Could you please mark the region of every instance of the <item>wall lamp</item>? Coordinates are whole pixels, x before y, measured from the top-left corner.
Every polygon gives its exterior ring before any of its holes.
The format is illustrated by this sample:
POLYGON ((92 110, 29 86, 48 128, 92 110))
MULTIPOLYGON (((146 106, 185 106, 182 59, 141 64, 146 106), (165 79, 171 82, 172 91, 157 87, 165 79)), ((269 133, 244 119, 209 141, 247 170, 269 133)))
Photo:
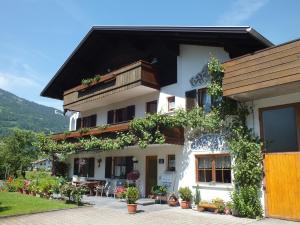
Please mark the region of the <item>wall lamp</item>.
POLYGON ((97 161, 98 162, 98 166, 99 168, 102 161, 102 159, 100 157, 97 161))
POLYGON ((138 163, 138 159, 137 161, 136 157, 133 157, 132 159, 133 163, 138 163))

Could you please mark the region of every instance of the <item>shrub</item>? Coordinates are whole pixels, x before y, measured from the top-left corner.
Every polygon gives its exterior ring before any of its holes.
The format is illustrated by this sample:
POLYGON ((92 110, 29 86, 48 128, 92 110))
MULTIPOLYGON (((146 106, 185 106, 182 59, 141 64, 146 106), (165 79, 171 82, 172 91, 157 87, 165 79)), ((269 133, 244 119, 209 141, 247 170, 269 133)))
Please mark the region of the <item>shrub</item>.
POLYGON ((216 198, 212 200, 212 204, 214 204, 216 206, 219 213, 224 213, 225 208, 225 204, 224 200, 223 200, 220 198, 216 198))
POLYGON ((68 182, 60 187, 60 191, 61 195, 67 198, 67 202, 74 202, 78 205, 82 204, 81 203, 82 197, 87 191, 87 189, 85 187, 81 186, 76 187, 68 182))
POLYGON ((180 197, 183 201, 188 201, 188 202, 192 200, 193 197, 192 192, 189 187, 181 187, 178 192, 180 197))
POLYGON ((11 184, 13 187, 14 185, 15 190, 18 191, 22 190, 24 186, 24 179, 20 178, 16 178, 18 179, 13 180, 11 184))
POLYGON ((165 196, 167 194, 167 190, 168 190, 166 186, 162 185, 156 185, 151 188, 151 193, 154 195, 158 195, 165 196))
POLYGON ((135 187, 128 187, 125 193, 126 193, 126 198, 127 204, 135 204, 136 202, 139 198, 139 190, 135 187))
POLYGON ((71 184, 67 184, 69 183, 62 185, 60 189, 60 191, 61 195, 62 195, 67 198, 68 198, 69 201, 71 201, 72 193, 75 187, 76 186, 74 186, 71 184))

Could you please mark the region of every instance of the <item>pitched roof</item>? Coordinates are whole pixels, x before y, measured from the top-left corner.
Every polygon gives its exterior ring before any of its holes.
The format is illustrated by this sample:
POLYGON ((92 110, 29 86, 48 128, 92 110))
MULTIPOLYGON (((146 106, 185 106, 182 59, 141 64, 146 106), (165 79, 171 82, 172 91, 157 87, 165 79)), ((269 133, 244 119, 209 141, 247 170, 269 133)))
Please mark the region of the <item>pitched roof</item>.
MULTIPOLYGON (((100 72, 105 71, 104 66, 108 66, 104 59, 105 57, 98 57, 99 54, 106 54, 113 58, 118 57, 118 46, 113 44, 107 47, 109 41, 114 42, 121 40, 143 42, 143 45, 150 45, 152 41, 156 42, 160 41, 172 45, 172 51, 174 51, 174 46, 182 43, 200 45, 221 46, 225 48, 233 58, 235 57, 269 47, 274 45, 272 43, 252 28, 248 26, 236 26, 230 27, 224 26, 220 27, 214 26, 187 26, 183 27, 173 26, 93 26, 60 68, 41 93, 41 96, 49 97, 59 99, 63 99, 63 92, 79 84, 82 79, 92 75, 95 71, 100 72), (96 62, 90 63, 94 60, 99 60, 96 62), (91 69, 97 66, 97 69, 91 69), (112 52, 116 55, 112 56, 112 52)), ((114 65, 128 63, 125 59, 115 59, 114 65)), ((152 51, 160 51, 156 49, 152 51)), ((136 58, 135 61, 141 58, 136 58)))

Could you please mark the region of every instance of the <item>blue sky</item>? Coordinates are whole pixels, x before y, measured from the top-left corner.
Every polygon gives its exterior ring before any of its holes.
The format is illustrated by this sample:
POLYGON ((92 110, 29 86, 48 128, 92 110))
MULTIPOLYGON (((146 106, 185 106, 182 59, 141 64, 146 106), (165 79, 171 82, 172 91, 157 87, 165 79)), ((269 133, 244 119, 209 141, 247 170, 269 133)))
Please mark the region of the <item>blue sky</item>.
POLYGON ((93 1, 65 0, 0 0, 0 88, 7 90, 17 95, 38 103, 62 109, 62 102, 38 96, 41 91, 88 31, 92 25, 188 25, 193 26, 240 25, 250 25, 274 43, 278 44, 300 37, 300 0, 294 0, 285 1, 281 0, 185 0, 98 0, 93 1))

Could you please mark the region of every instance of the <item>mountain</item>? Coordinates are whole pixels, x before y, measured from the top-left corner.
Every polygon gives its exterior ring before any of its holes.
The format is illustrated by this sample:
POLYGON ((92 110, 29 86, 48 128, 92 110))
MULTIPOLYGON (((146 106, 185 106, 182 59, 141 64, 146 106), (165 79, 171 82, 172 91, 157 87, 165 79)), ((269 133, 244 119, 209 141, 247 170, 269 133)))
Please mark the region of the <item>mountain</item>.
POLYGON ((41 105, 27 100, 19 97, 11 93, 4 90, 0 89, 0 135, 4 135, 8 133, 10 129, 15 127, 28 130, 37 131, 42 131, 46 133, 66 131, 68 128, 68 122, 69 118, 63 115, 63 112, 54 108, 41 105))

